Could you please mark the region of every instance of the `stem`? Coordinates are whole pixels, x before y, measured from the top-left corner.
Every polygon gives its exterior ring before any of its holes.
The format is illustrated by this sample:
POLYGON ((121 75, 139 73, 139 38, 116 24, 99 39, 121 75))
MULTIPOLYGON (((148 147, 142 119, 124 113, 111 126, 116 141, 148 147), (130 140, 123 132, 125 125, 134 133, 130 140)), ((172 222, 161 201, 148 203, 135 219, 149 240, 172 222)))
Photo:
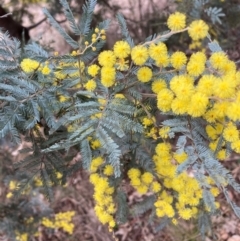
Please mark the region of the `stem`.
POLYGON ((36 96, 46 90, 44 88, 31 95, 26 98, 26 99, 20 101, 18 102, 23 103, 36 96))
POLYGON ((141 93, 141 95, 145 97, 156 98, 157 96, 157 94, 145 93, 141 93))
POLYGON ((9 16, 10 15, 12 15, 12 13, 9 13, 5 14, 1 16, 0 17, 1 18, 5 18, 9 16))
POLYGON ((171 31, 168 33, 164 35, 160 35, 158 36, 154 39, 150 41, 145 42, 143 45, 143 46, 146 45, 151 45, 149 44, 154 43, 158 40, 162 38, 167 38, 177 33, 179 33, 184 32, 188 30, 188 26, 187 28, 185 28, 181 30, 175 31, 171 31))

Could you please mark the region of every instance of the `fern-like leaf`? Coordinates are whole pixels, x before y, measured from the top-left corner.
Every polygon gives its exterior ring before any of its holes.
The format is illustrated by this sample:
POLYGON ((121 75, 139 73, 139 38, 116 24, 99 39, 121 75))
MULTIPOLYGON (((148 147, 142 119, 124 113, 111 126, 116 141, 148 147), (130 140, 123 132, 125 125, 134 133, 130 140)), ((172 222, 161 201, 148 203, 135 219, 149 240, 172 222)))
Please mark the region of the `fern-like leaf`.
POLYGON ((95 7, 97 3, 97 0, 88 0, 83 6, 83 14, 80 21, 80 30, 82 35, 86 35, 88 34, 90 30, 90 26, 92 19, 93 12, 95 7))
POLYGON ((77 42, 70 37, 66 32, 60 25, 51 15, 48 11, 47 9, 43 9, 44 14, 47 16, 52 26, 63 36, 66 41, 72 48, 77 49, 78 49, 79 46, 77 42))
POLYGON ((69 22, 70 24, 70 26, 75 35, 80 35, 81 33, 81 32, 75 21, 73 14, 71 10, 67 1, 65 0, 60 0, 60 2, 63 7, 64 14, 69 22))

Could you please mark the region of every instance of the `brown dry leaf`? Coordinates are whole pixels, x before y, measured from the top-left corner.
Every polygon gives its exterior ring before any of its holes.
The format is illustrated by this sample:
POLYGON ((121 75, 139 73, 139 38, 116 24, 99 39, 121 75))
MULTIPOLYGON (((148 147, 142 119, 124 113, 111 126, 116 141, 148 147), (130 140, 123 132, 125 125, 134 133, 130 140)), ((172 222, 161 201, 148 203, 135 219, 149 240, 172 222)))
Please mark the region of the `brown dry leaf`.
POLYGON ((223 229, 227 231, 229 233, 235 234, 236 232, 238 220, 230 220, 223 225, 223 229))

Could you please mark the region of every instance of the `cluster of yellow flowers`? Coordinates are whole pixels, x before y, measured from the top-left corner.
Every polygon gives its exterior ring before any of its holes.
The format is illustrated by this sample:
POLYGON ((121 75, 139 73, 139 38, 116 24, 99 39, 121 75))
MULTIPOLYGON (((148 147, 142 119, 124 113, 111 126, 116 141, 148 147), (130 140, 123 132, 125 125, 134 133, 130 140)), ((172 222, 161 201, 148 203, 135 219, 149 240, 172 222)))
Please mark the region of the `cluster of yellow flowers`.
POLYGON ((91 147, 93 150, 97 149, 101 147, 101 142, 97 139, 93 140, 91 140, 90 143, 91 147))
POLYGON ((155 193, 159 192, 161 189, 161 185, 156 181, 154 181, 154 177, 152 173, 148 172, 144 172, 142 175, 140 170, 136 168, 131 168, 128 172, 128 177, 130 178, 130 182, 133 187, 141 194, 145 194, 149 191, 151 191, 155 193))
MULTIPOLYGON (((95 64, 88 66, 87 71, 88 75, 80 80, 85 79, 85 83, 80 83, 75 87, 79 88, 84 84, 85 89, 89 91, 94 91, 97 86, 97 80, 100 79, 102 85, 106 87, 112 87, 116 82, 116 70, 125 71, 129 69, 128 59, 131 57, 132 62, 136 65, 141 67, 137 71, 136 75, 138 80, 144 83, 148 82, 152 79, 153 75, 152 69, 147 66, 143 66, 150 57, 154 61, 156 66, 165 67, 171 63, 173 67, 179 70, 185 65, 187 60, 185 54, 181 52, 177 52, 170 57, 168 54, 167 48, 165 44, 161 42, 157 43, 150 43, 148 48, 146 43, 142 45, 138 45, 132 48, 130 46, 126 41, 117 41, 113 47, 113 50, 109 50, 101 52, 98 57, 99 65, 95 64)), ((85 66, 83 62, 67 63, 61 61, 57 63, 57 71, 54 71, 55 80, 54 81, 54 85, 58 85, 60 81, 67 77, 79 77, 84 74, 85 66), (63 74, 61 70, 69 66, 73 67, 77 70, 67 74, 63 74)), ((41 71, 43 75, 47 75, 51 73, 51 68, 49 67, 48 62, 41 64, 35 60, 29 59, 22 59, 21 67, 25 73, 32 73, 35 71, 41 71)), ((189 35, 195 40, 203 38, 207 35, 208 27, 202 20, 193 21, 188 28, 189 35)), ((168 20, 168 26, 174 34, 176 31, 184 31, 184 27, 186 26, 186 16, 183 14, 178 12, 171 15, 168 20)), ((95 43, 100 39, 106 39, 105 30, 96 28, 93 34, 91 43, 85 41, 85 47, 82 52, 78 51, 73 51, 72 54, 74 56, 83 54, 86 50, 90 48, 94 51, 96 50, 95 43)), ((68 100, 67 97, 60 95, 60 101, 64 102, 68 100)), ((194 65, 190 71, 194 72, 194 65)))
POLYGON ((25 60, 24 58, 20 64, 20 65, 22 69, 25 73, 30 74, 36 71, 38 71, 42 73, 44 75, 49 75, 51 71, 51 70, 48 65, 49 63, 47 61, 43 64, 41 64, 37 61, 32 59, 26 58, 25 60))
POLYGON ((218 123, 208 124, 206 127, 206 131, 210 139, 209 148, 214 152, 218 151, 217 152, 217 158, 220 160, 224 160, 227 158, 228 154, 226 148, 227 143, 231 144, 231 147, 235 152, 240 153, 240 146, 239 131, 235 123, 231 121, 223 121, 218 123), (224 140, 220 142, 220 136, 221 136, 223 135, 224 140))
MULTIPOLYGON (((192 39, 193 40, 198 41, 196 40, 202 39, 206 37, 209 29, 208 25, 202 20, 196 20, 192 22, 187 29, 189 35, 192 39)), ((175 31, 179 31, 183 30, 186 26, 186 15, 182 13, 178 12, 176 12, 172 14, 168 17, 167 24, 170 30, 175 31)))
POLYGON ((95 28, 93 35, 92 33, 91 43, 90 43, 87 41, 84 42, 84 43, 86 47, 83 51, 87 51, 85 50, 91 47, 92 51, 96 51, 96 47, 94 46, 97 41, 101 39, 104 40, 106 39, 105 30, 103 29, 100 30, 99 28, 95 28))
POLYGON ((26 233, 21 233, 21 234, 17 232, 16 235, 16 240, 19 241, 28 241, 28 234, 26 233))
POLYGON ((102 157, 97 157, 92 160, 90 170, 92 172, 90 176, 90 181, 94 186, 94 194, 93 196, 96 204, 95 207, 95 212, 98 218, 102 224, 108 224, 110 230, 115 227, 116 224, 114 220, 114 215, 116 211, 115 202, 114 204, 113 195, 115 190, 113 186, 110 185, 108 178, 112 176, 113 176, 114 172, 113 166, 109 165, 111 164, 104 165, 104 161, 102 157), (96 172, 98 171, 99 173, 101 168, 101 175, 96 172))
POLYGON ((157 94, 158 104, 158 108, 164 112, 171 111, 178 115, 187 114, 191 115, 193 117, 202 117, 212 124, 225 116, 234 121, 238 120, 240 118, 238 110, 238 88, 240 81, 240 72, 236 71, 235 63, 227 58, 223 52, 219 52, 213 53, 209 60, 210 66, 206 66, 207 57, 201 52, 197 52, 191 56, 186 68, 183 68, 181 74, 175 76, 171 79, 169 88, 164 84, 158 85, 158 93, 155 86, 155 91, 157 94), (199 79, 197 83, 196 82, 197 77, 199 79))
MULTIPOLYGON (((88 80, 87 81, 84 86, 88 91, 93 91, 96 89, 97 85, 95 78, 97 75, 100 69, 100 67, 99 66, 94 64, 89 66, 87 71, 90 77, 92 77, 92 79, 88 80)), ((94 44, 100 39, 105 40, 106 38, 105 31, 104 29, 100 30, 101 29, 96 28, 93 35, 92 36, 92 41, 90 45, 89 42, 85 41, 86 49, 90 47, 91 47, 93 51, 96 51, 96 47, 94 47, 94 44)))
MULTIPOLYGON (((155 203, 156 209, 156 215, 159 217, 167 216, 172 219, 173 223, 176 223, 178 218, 181 218, 187 220, 195 216, 198 212, 198 208, 201 202, 203 196, 202 189, 194 177, 194 174, 184 172, 179 175, 176 175, 176 170, 177 166, 185 161, 189 156, 184 152, 180 153, 172 151, 170 143, 165 142, 159 143, 156 147, 156 154, 153 158, 155 166, 155 171, 157 176, 161 182, 164 188, 164 190, 168 190, 168 192, 164 191, 158 195, 158 199, 155 203)), ((219 189, 214 185, 214 181, 210 177, 206 177, 206 182, 211 186, 210 191, 215 198, 219 193, 219 189)), ((218 202, 215 203, 216 208, 220 207, 218 202)), ((209 207, 204 207, 208 210, 209 210, 209 207)))
MULTIPOLYGON (((145 132, 144 134, 145 136, 153 139, 156 140, 160 138, 165 139, 169 137, 168 134, 170 131, 170 127, 166 126, 164 126, 160 127, 156 125, 156 121, 155 117, 144 117, 142 120, 142 125, 144 126, 145 132)), ((155 80, 153 84, 155 85, 161 82, 161 80, 157 80, 156 82, 155 80)))
MULTIPOLYGON (((205 129, 214 143, 210 143, 211 150, 215 150, 220 136, 222 132, 225 140, 230 143, 233 150, 240 153, 240 141, 238 131, 235 122, 240 120, 240 93, 239 89, 240 85, 240 72, 237 71, 235 63, 227 58, 224 52, 214 52, 208 60, 205 54, 201 52, 195 52, 190 58, 186 65, 186 57, 182 55, 182 58, 172 62, 172 66, 178 69, 173 65, 181 65, 178 63, 183 62, 180 74, 175 75, 170 81, 169 87, 164 80, 158 80, 153 82, 152 86, 153 92, 157 93, 158 108, 164 112, 172 111, 175 115, 185 115, 187 114, 193 117, 201 117, 211 124, 205 129)), ((224 159, 226 151, 225 149, 220 152, 220 159, 224 159)), ((222 146, 226 145, 223 141, 222 146)))
MULTIPOLYGON (((43 183, 41 178, 38 176, 37 175, 34 179, 34 183, 35 187, 43 187, 43 183)), ((56 177, 59 181, 62 177, 62 173, 58 172, 56 172, 56 177)))
MULTIPOLYGON (((74 63, 56 59, 50 65, 48 61, 41 63, 35 60, 28 58, 26 58, 21 61, 20 66, 23 71, 28 74, 32 74, 36 72, 40 72, 44 75, 48 75, 52 78, 54 86, 59 86, 64 79, 69 78, 81 78, 82 83, 79 83, 74 86, 77 88, 81 88, 83 85, 87 91, 94 91, 97 86, 96 82, 94 78, 98 73, 100 69, 100 67, 96 65, 89 66, 88 71, 89 76, 93 77, 92 79, 86 78, 82 78, 85 77, 85 66, 84 62, 76 60, 74 63), (63 70, 68 70, 67 73, 63 70), (70 67, 71 71, 68 71, 70 67)), ((96 51, 96 46, 95 48, 96 43, 99 39, 106 40, 105 29, 99 30, 97 27, 92 35, 92 39, 90 44, 88 41, 83 42, 85 46, 81 53, 80 50, 74 51, 76 50, 72 51, 71 56, 78 56, 82 54, 91 47, 91 51, 96 51)), ((60 102, 65 102, 71 99, 67 96, 60 94, 62 93, 57 93, 58 98, 60 102)), ((55 52, 54 55, 58 57, 58 52, 55 52)))
MULTIPOLYGON (((125 71, 129 69, 128 60, 130 56, 132 61, 135 65, 140 67, 137 71, 136 75, 139 81, 144 83, 148 82, 152 79, 153 75, 152 69, 147 66, 143 66, 150 58, 154 61, 156 66, 161 67, 165 67, 170 64, 179 71, 186 63, 187 59, 184 53, 180 52, 175 53, 170 57, 168 53, 166 45, 164 43, 160 42, 156 44, 154 43, 149 43, 149 47, 147 47, 147 43, 140 45, 138 45, 132 48, 130 46, 126 41, 117 41, 113 47, 113 50, 109 50, 101 52, 98 57, 99 66, 96 64, 90 65, 88 68, 88 73, 91 77, 95 78, 99 77, 103 86, 108 87, 112 87, 116 82, 116 70, 125 71)), ((171 30, 170 34, 174 33, 178 31, 183 31, 188 30, 189 36, 194 40, 198 40, 206 37, 208 30, 208 26, 201 20, 197 20, 192 22, 188 28, 184 29, 186 26, 186 16, 183 14, 178 12, 169 16, 168 22, 168 26, 171 30)), ((90 79, 85 86, 86 90, 93 91, 97 85, 95 79, 90 79)), ((195 60, 193 58, 192 62, 195 60)))
MULTIPOLYGON (((186 171, 177 176, 176 173, 177 166, 187 160, 188 156, 185 152, 180 153, 172 150, 170 143, 159 143, 156 147, 156 154, 153 158, 155 166, 155 172, 156 176, 154 177, 152 173, 148 172, 141 173, 140 169, 132 168, 128 171, 128 176, 130 180, 130 184, 141 194, 145 194, 148 192, 157 193, 157 199, 155 203, 156 210, 156 214, 158 217, 162 217, 166 216, 172 219, 173 224, 177 224, 177 220, 180 218, 187 220, 198 215, 199 206, 203 204, 202 200, 203 196, 202 189, 192 174, 187 173, 186 171)), ((214 185, 214 181, 210 177, 206 177, 206 182, 211 186, 210 191, 215 198, 220 192, 218 188, 214 185)), ((219 208, 219 203, 215 202, 216 208, 219 208)), ((211 208, 205 206, 205 210, 209 211, 211 208)))
POLYGON ((156 140, 158 137, 158 129, 155 124, 156 122, 156 120, 154 116, 150 117, 147 116, 142 119, 142 124, 144 128, 145 132, 144 135, 147 137, 152 138, 156 140))
POLYGON ((7 193, 6 198, 8 198, 8 199, 12 197, 13 196, 13 192, 17 187, 17 182, 15 180, 11 180, 9 183, 8 189, 9 187, 9 192, 7 193))
POLYGON ((55 214, 55 216, 54 220, 52 220, 48 218, 44 217, 41 222, 41 224, 45 227, 53 229, 62 229, 62 230, 70 235, 73 233, 74 227, 74 223, 72 223, 72 219, 75 214, 75 211, 65 211, 67 212, 62 212, 55 214))
MULTIPOLYGON (((153 96, 157 97, 157 108, 163 112, 171 112, 177 115, 188 115, 194 118, 201 117, 209 123, 206 127, 206 131, 211 141, 208 146, 215 152, 222 134, 224 139, 217 154, 219 159, 225 159, 227 154, 226 149, 226 142, 230 143, 233 150, 240 153, 240 143, 239 132, 235 123, 240 120, 240 73, 236 68, 235 63, 228 58, 224 52, 213 52, 209 59, 204 53, 199 51, 193 54, 188 58, 184 52, 178 51, 170 54, 165 43, 161 42, 161 35, 155 39, 133 47, 126 41, 118 41, 114 44, 113 49, 101 52, 98 57, 98 63, 93 63, 86 67, 82 61, 71 63, 58 60, 51 67, 47 61, 43 64, 31 59, 23 59, 20 65, 24 73, 31 74, 37 71, 45 75, 52 75, 53 85, 57 86, 68 77, 81 80, 75 87, 84 89, 88 91, 95 91, 100 83, 106 88, 114 87, 117 83, 117 75, 119 70, 125 72, 128 77, 132 72, 137 83, 151 84, 153 96), (166 80, 158 76, 169 72, 173 74, 170 80, 166 80), (72 71, 64 72, 68 67, 74 68, 72 71), (134 66, 134 71, 127 72, 134 66), (166 72, 162 72, 166 66, 166 72)), ((156 153, 153 157, 155 168, 155 174, 135 168, 128 169, 128 175, 131 185, 141 194, 154 193, 158 196, 155 204, 157 217, 168 216, 175 225, 179 218, 187 220, 197 215, 199 207, 203 204, 203 193, 202 189, 194 177, 194 173, 184 172, 176 176, 177 166, 187 160, 188 156, 185 152, 172 151, 171 145, 166 141, 171 128, 166 126, 158 127, 155 118, 146 116, 142 119, 146 137, 155 139, 162 138, 165 142, 156 145, 156 153)), ((106 224, 112 229, 116 224, 114 220, 116 209, 113 197, 116 188, 110 184, 114 171, 113 165, 106 164, 104 159, 100 156, 93 159, 90 166, 90 181, 94 187, 95 212, 101 223, 106 224)), ((195 20, 186 27, 186 17, 184 13, 176 12, 168 17, 167 25, 170 30, 166 37, 179 32, 187 31, 192 40, 196 43, 207 36, 209 28, 203 20, 195 20)), ((68 214, 55 215, 55 221, 44 218, 41 223, 48 228, 61 228, 70 235, 73 231, 74 225, 70 221, 74 213, 68 214)), ((96 28, 91 37, 91 42, 85 41, 83 50, 73 51, 71 56, 79 56, 89 49, 96 52, 96 41, 106 39, 105 31, 96 28)), ((215 198, 220 192, 210 177, 206 177, 206 181, 209 185, 209 190, 215 198)), ((93 150, 100 148, 101 144, 99 140, 89 137, 90 145, 93 150)), ((107 101, 103 99, 97 99, 100 105, 99 110, 103 109, 107 101)), ((70 97, 59 94, 59 102, 68 101, 70 97)), ((68 132, 74 132, 75 125, 68 125, 68 132)), ((103 113, 98 113, 90 118, 99 118, 103 113)), ((122 98, 121 94, 115 94, 115 98, 122 98)), ((216 201, 215 206, 220 206, 216 201)), ((205 206, 206 211, 210 208, 205 206)))
MULTIPOLYGON (((99 54, 98 59, 101 69, 98 65, 94 64, 89 66, 88 69, 88 73, 91 77, 96 78, 98 77, 98 74, 100 74, 101 81, 102 85, 106 87, 110 87, 114 85, 115 84, 116 72, 118 69, 123 71, 128 69, 127 61, 126 59, 130 53, 130 48, 129 44, 125 41, 117 41, 113 47, 113 51, 109 50, 105 51, 99 54)), ((96 85, 95 79, 92 79, 89 85, 90 86, 86 85, 85 86, 87 90, 92 91, 95 89, 96 85)), ((88 81, 87 84, 89 83, 88 81)))
MULTIPOLYGON (((28 241, 30 240, 32 235, 27 232, 23 232, 21 234, 19 231, 15 231, 16 239, 18 241, 28 241)), ((27 227, 31 226, 32 229, 33 227, 32 225, 34 221, 34 218, 32 217, 28 218, 27 217, 24 221, 24 222, 26 226, 27 227)), ((34 237, 38 237, 40 233, 38 231, 33 234, 34 237)))

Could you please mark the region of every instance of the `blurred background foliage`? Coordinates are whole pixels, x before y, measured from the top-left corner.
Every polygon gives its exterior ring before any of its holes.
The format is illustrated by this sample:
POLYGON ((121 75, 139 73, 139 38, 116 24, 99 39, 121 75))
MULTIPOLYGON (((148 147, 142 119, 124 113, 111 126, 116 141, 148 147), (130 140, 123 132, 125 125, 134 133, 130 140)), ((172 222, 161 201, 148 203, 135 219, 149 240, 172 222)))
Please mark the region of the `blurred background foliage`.
MULTIPOLYGON (((24 146, 13 146, 9 141, 1 140, 0 147, 0 240, 17 240, 21 241, 34 240, 44 241, 51 240, 93 240, 100 241, 117 240, 165 240, 200 240, 199 233, 194 222, 187 224, 183 222, 178 227, 172 226, 162 230, 161 224, 157 227, 152 227, 144 217, 144 213, 139 217, 135 215, 125 224, 118 227, 114 236, 98 222, 94 214, 92 197, 93 189, 88 180, 88 174, 80 170, 69 179, 63 185, 53 185, 54 199, 50 204, 44 196, 42 190, 42 180, 36 175, 26 186, 23 193, 16 195, 15 191, 18 187, 18 181, 28 178, 22 174, 15 174, 14 163, 25 157, 21 150, 24 146)), ((114 18, 117 12, 122 12, 128 24, 129 32, 136 43, 144 41, 148 36, 167 31, 166 20, 169 14, 177 10, 186 14, 188 22, 200 18, 206 21, 210 27, 210 39, 217 40, 230 57, 240 66, 240 0, 147 0, 127 0, 123 1, 109 0, 99 0, 97 8, 94 15, 93 26, 104 19, 108 18, 112 19, 112 24, 107 34, 107 40, 106 49, 111 48, 116 41, 121 38, 120 31, 115 29, 117 24, 114 18)), ((41 10, 42 7, 46 7, 62 26, 69 30, 61 5, 58 0, 2 0, 0 6, 0 17, 8 13, 12 14, 0 19, 0 27, 10 32, 12 36, 20 39, 24 42, 33 40, 39 42, 51 51, 58 51, 63 54, 72 51, 56 32, 51 28, 41 10)), ((222 217, 214 219, 213 227, 217 234, 217 240, 230 240, 231 236, 240 235, 240 223, 233 215, 229 208, 220 197, 222 204, 222 217)), ((195 50, 207 51, 205 42, 191 42, 185 33, 173 36, 167 43, 169 50, 181 50, 190 55, 195 50)), ((69 0, 71 8, 77 21, 80 21, 83 0, 69 0)), ((227 162, 228 168, 232 170, 236 178, 239 174, 238 157, 232 162, 227 162)), ((131 188, 127 190, 129 194, 128 201, 130 205, 142 200, 131 188)), ((213 235, 209 233, 208 240, 215 240, 213 235)), ((60 184, 62 183, 60 172, 57 176, 60 184)), ((232 192, 233 198, 238 199, 232 192)))

